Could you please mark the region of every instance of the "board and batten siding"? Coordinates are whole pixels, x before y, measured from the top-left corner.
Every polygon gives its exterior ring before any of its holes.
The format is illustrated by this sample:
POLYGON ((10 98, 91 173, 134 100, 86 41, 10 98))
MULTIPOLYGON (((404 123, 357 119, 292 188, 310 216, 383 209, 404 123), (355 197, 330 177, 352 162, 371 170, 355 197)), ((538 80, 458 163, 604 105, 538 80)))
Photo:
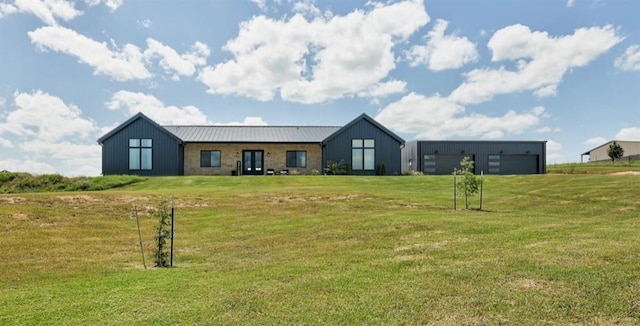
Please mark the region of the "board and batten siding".
POLYGON ((180 141, 174 136, 162 128, 157 126, 143 118, 139 117, 123 128, 102 141, 102 175, 118 175, 123 174, 147 176, 158 176, 183 175, 183 149, 180 141), (129 139, 152 139, 152 170, 129 170, 129 139))
MULTIPOLYGON (((451 174, 454 168, 460 168, 458 164, 453 164, 449 158, 453 157, 460 158, 467 156, 473 159, 475 163, 475 173, 494 174, 546 174, 546 141, 410 141, 403 149, 403 173, 410 171, 420 171, 426 174, 451 174), (435 160, 435 170, 425 167, 425 155, 430 155, 428 159, 435 160), (490 165, 489 155, 499 158, 493 162, 499 161, 498 165, 490 165), (412 165, 407 164, 411 161, 412 165)), ((433 165, 433 161, 427 164, 433 165)))
POLYGON ((359 118, 328 138, 324 143, 323 152, 323 169, 327 167, 327 160, 338 162, 342 160, 351 164, 352 154, 352 139, 375 139, 375 170, 352 170, 353 175, 375 175, 379 173, 383 163, 386 167, 387 175, 401 174, 401 165, 400 148, 403 143, 400 142, 385 131, 364 118, 359 118))

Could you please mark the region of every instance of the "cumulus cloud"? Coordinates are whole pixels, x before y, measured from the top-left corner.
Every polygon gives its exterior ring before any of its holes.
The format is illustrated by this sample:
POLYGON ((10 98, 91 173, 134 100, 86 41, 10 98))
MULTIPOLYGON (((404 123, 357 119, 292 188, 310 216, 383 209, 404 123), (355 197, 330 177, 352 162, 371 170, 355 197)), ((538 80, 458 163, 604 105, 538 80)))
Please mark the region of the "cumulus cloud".
POLYGON ((84 13, 76 9, 73 1, 59 0, 17 0, 12 4, 4 3, 0 3, 0 19, 12 13, 20 13, 33 14, 48 25, 58 25, 57 20, 69 21, 84 13))
POLYGON ((551 152, 557 152, 563 149, 563 145, 553 140, 547 140, 546 149, 551 152))
POLYGON ((5 3, 0 3, 0 19, 1 19, 9 15, 18 11, 18 8, 11 4, 5 3))
POLYGON ((269 124, 261 118, 263 117, 245 117, 245 119, 241 122, 218 123, 214 124, 217 125, 239 126, 265 126, 269 124))
POLYGON ((15 93, 14 97, 15 109, 9 112, 6 117, 4 122, 0 122, 0 134, 12 134, 29 138, 51 141, 57 141, 67 136, 86 137, 97 129, 95 122, 89 119, 83 118, 81 110, 74 105, 67 105, 59 98, 40 91, 32 93, 15 93))
POLYGON ((192 47, 191 51, 184 54, 180 54, 172 48, 163 44, 156 40, 150 38, 146 40, 147 44, 147 48, 143 54, 146 59, 150 61, 156 58, 159 59, 159 64, 166 72, 173 73, 172 78, 174 80, 179 80, 181 76, 190 76, 194 74, 198 66, 202 66, 206 64, 206 60, 210 53, 208 46, 200 42, 196 42, 192 47))
POLYGON ((627 48, 624 54, 617 58, 614 63, 615 67, 624 71, 640 71, 640 45, 632 45, 627 48))
POLYGON ((445 31, 449 24, 446 20, 438 19, 433 28, 427 35, 427 41, 426 45, 415 45, 405 54, 411 66, 425 65, 430 69, 436 71, 459 68, 466 64, 474 62, 478 60, 479 56, 474 44, 464 37, 460 37, 453 35, 444 35, 445 31))
POLYGON ((623 40, 612 26, 584 28, 578 29, 571 35, 552 37, 545 32, 533 32, 527 27, 519 24, 506 27, 496 32, 487 44, 492 53, 492 62, 509 61, 515 62, 515 69, 511 70, 503 66, 496 68, 485 68, 475 69, 465 74, 465 81, 449 95, 451 99, 463 104, 474 104, 488 101, 497 95, 524 91, 529 90, 539 97, 551 96, 556 94, 558 86, 566 72, 571 68, 585 66, 623 40))
POLYGON ((122 5, 124 1, 122 0, 85 0, 86 4, 90 6, 95 6, 103 2, 105 6, 109 8, 112 12, 116 10, 122 5))
MULTIPOLYGON (((91 166, 98 167, 100 160, 100 147, 93 141, 99 128, 93 120, 83 117, 82 112, 77 106, 65 103, 59 98, 39 90, 31 93, 24 93, 16 92, 8 112, 5 116, 0 117, 0 135, 13 136, 16 140, 12 142, 6 139, 14 157, 6 159, 0 162, 0 170, 25 171, 36 173, 45 173, 60 172, 68 175, 81 166, 91 166), (15 164, 16 156, 24 155, 23 164, 15 164)), ((2 142, 3 146, 7 147, 7 142, 2 142)))
POLYGON ((640 127, 631 127, 627 128, 622 129, 616 134, 615 139, 624 140, 640 140, 640 127))
POLYGON ((141 93, 121 90, 113 94, 111 100, 105 104, 108 109, 115 110, 125 110, 129 116, 141 112, 148 116, 159 124, 168 125, 189 125, 210 124, 205 114, 200 111, 197 107, 190 105, 182 107, 172 106, 165 106, 164 103, 152 95, 141 93))
POLYGON ((12 159, 0 160, 0 171, 5 170, 10 171, 23 172, 27 172, 35 174, 50 174, 56 172, 55 168, 51 165, 40 161, 36 161, 29 159, 25 157, 24 159, 12 159))
POLYGON ((55 26, 47 26, 27 33, 33 44, 36 44, 42 51, 51 50, 68 54, 77 57, 80 62, 87 64, 95 69, 94 73, 108 76, 118 81, 124 81, 138 79, 145 79, 153 76, 144 65, 143 54, 138 47, 127 43, 122 49, 112 49, 105 43, 98 42, 67 28, 55 26))
POLYGON ((310 21, 299 13, 290 18, 276 20, 262 16, 257 16, 241 24, 238 36, 226 43, 223 49, 231 53, 234 58, 203 69, 197 79, 208 86, 210 93, 240 95, 263 101, 272 100, 278 93, 284 101, 303 103, 318 103, 347 96, 356 96, 380 83, 384 83, 390 71, 395 68, 396 59, 393 50, 396 45, 405 40, 429 20, 422 1, 412 0, 386 5, 375 3, 369 11, 357 10, 344 16, 318 17, 310 21))
POLYGON ((422 139, 445 139, 453 137, 478 137, 490 139, 501 138, 506 134, 519 134, 537 125, 545 114, 543 108, 537 107, 528 112, 519 113, 510 110, 502 116, 493 117, 477 113, 466 113, 465 108, 456 102, 437 94, 430 97, 414 93, 410 93, 398 101, 388 105, 377 115, 376 120, 398 132, 411 133, 422 139))
POLYGON ((594 146, 598 146, 603 144, 607 142, 608 141, 606 138, 602 137, 594 137, 587 139, 584 143, 584 144, 594 146))
POLYGON ((12 148, 14 147, 11 141, 7 139, 0 137, 0 146, 7 148, 12 148))

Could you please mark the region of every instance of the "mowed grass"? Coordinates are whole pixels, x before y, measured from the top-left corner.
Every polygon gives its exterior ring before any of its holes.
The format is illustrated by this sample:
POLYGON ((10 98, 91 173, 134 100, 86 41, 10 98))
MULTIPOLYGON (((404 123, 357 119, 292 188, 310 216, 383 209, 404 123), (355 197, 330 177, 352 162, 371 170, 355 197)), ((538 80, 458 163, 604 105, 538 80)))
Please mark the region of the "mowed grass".
POLYGON ((52 324, 434 324, 449 325, 546 324, 640 325, 640 176, 582 175, 485 176, 484 210, 452 210, 452 177, 415 176, 387 177, 295 176, 255 177, 159 177, 110 191, 0 195, 0 216, 3 228, 0 243, 0 325, 52 324), (143 268, 133 207, 139 210, 147 264, 151 265, 156 222, 151 212, 163 198, 175 198, 176 222, 174 269, 143 268))

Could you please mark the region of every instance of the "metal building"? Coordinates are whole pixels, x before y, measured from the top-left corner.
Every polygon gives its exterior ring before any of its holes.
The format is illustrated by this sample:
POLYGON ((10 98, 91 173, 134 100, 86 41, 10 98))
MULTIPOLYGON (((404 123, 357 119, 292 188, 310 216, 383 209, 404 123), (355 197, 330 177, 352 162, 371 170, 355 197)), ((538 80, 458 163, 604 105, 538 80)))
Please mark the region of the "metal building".
POLYGON ((632 141, 616 140, 612 140, 581 154, 581 162, 584 155, 585 156, 589 156, 589 162, 607 161, 611 160, 608 154, 608 148, 614 141, 621 146, 624 152, 621 160, 628 159, 635 159, 640 158, 640 141, 632 141))
POLYGON ((514 174, 546 174, 546 141, 428 141, 415 140, 406 143, 402 151, 402 172, 419 171, 427 175, 445 175, 452 174, 455 169, 461 169, 460 162, 465 156, 474 161, 474 173, 509 175, 514 174))

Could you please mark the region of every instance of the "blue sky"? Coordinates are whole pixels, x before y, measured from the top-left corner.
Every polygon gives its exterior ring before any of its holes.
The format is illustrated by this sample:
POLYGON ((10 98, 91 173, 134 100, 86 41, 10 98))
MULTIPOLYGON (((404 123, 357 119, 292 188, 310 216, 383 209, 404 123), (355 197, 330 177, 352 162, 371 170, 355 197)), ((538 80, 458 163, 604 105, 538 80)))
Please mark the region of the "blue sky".
POLYGON ((77 0, 0 0, 0 170, 77 175, 99 175, 101 149, 95 140, 139 111, 164 125, 191 124, 343 125, 365 112, 407 140, 473 139, 548 140, 548 163, 580 162, 580 154, 610 139, 640 139, 640 1, 575 0, 503 1, 442 0, 370 1, 254 0, 203 1, 77 0))

